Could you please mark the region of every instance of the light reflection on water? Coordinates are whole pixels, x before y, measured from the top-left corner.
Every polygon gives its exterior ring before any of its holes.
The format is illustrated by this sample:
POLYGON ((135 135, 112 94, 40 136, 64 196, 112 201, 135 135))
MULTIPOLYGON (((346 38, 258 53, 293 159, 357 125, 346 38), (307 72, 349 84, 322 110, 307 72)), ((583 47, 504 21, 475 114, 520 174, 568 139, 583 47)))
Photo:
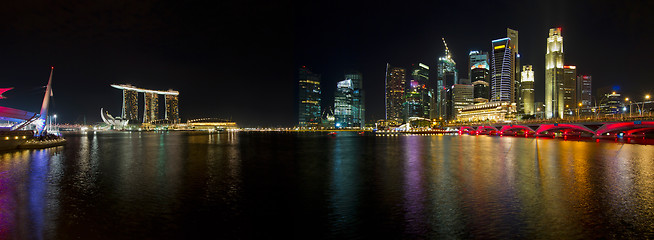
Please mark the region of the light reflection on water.
POLYGON ((275 236, 292 236, 298 238, 542 238, 653 238, 654 228, 654 147, 647 145, 625 144, 618 142, 564 141, 553 139, 476 136, 362 136, 343 134, 333 137, 320 134, 238 133, 199 135, 176 133, 100 133, 81 136, 69 136, 67 146, 43 150, 28 150, 0 153, 0 239, 31 239, 192 238, 209 234, 217 238, 261 238, 275 236))

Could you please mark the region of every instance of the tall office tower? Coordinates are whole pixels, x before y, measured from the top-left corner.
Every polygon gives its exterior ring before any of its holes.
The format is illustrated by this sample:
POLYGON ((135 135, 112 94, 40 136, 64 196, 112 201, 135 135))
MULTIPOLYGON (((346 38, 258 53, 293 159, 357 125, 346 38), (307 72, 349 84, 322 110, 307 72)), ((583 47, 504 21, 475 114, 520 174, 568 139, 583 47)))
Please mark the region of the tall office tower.
POLYGON ((578 103, 580 103, 576 101, 576 83, 577 75, 576 66, 564 66, 563 73, 563 89, 564 109, 564 113, 568 115, 574 115, 574 109, 578 109, 578 103))
POLYGON ((425 85, 421 85, 417 80, 411 80, 409 86, 409 87, 405 93, 405 99, 403 104, 404 114, 403 114, 405 122, 408 122, 410 117, 424 117, 424 111, 422 103, 422 90, 426 89, 425 85))
POLYGON ((491 81, 490 85, 491 89, 491 102, 502 101, 513 102, 514 98, 514 88, 515 86, 513 82, 514 70, 513 71, 514 63, 513 52, 511 49, 511 38, 503 38, 501 39, 493 40, 492 43, 493 52, 491 56, 490 73, 491 71, 491 81))
POLYGON ((432 101, 432 106, 436 105, 435 111, 432 111, 433 116, 430 117, 433 119, 439 118, 441 119, 448 120, 452 118, 449 115, 450 111, 447 109, 451 109, 451 98, 448 102, 448 92, 454 84, 458 84, 458 72, 456 69, 456 63, 455 63, 443 37, 443 43, 445 47, 445 55, 439 58, 437 66, 437 87, 435 91, 436 101, 432 101))
POLYGON ((484 102, 488 102, 490 95, 489 87, 490 77, 490 70, 488 62, 488 53, 484 52, 476 51, 471 51, 469 55, 469 75, 471 83, 474 87, 474 96, 475 102, 481 103, 484 102))
POLYGON ((521 91, 523 110, 524 114, 529 115, 535 115, 534 102, 534 74, 532 65, 525 65, 522 67, 521 78, 521 86, 522 90, 521 91))
POLYGON ((335 126, 338 128, 351 127, 355 127, 354 124, 353 94, 354 90, 353 85, 353 81, 349 79, 337 82, 337 88, 335 93, 334 108, 335 126))
POLYGON ((387 62, 386 71, 386 77, 385 81, 386 89, 385 95, 386 105, 386 120, 392 120, 401 121, 403 118, 403 106, 405 89, 406 79, 406 73, 405 69, 396 67, 391 67, 387 62))
POLYGON ((592 102, 591 98, 592 94, 592 77, 588 75, 582 75, 577 77, 577 98, 576 102, 578 103, 582 103, 582 108, 586 108, 592 106, 592 102))
POLYGON ((345 74, 345 80, 351 80, 352 84, 352 112, 353 116, 352 121, 352 127, 358 127, 363 128, 365 125, 365 96, 363 88, 362 75, 359 71, 353 71, 345 74))
POLYGON ((421 109, 424 111, 419 116, 425 118, 430 118, 431 101, 433 93, 430 87, 429 76, 429 67, 425 64, 419 63, 413 65, 412 76, 413 80, 417 81, 417 84, 421 86, 418 90, 420 94, 420 98, 421 109))
POLYGON ((513 29, 507 28, 507 36, 510 40, 511 50, 511 56, 513 65, 512 66, 512 75, 513 91, 512 102, 516 103, 517 111, 519 111, 522 109, 521 104, 522 104, 521 95, 521 79, 520 81, 521 74, 521 70, 519 48, 518 31, 513 29))
POLYGON ((459 110, 465 107, 474 103, 473 90, 473 85, 463 84, 456 84, 452 86, 452 103, 453 101, 452 114, 454 120, 458 114, 459 110))
MULTIPOLYGON (((168 120, 173 123, 179 123, 180 121, 179 116, 178 99, 178 95, 165 95, 165 110, 166 108, 165 115, 165 119, 168 120)), ((168 91, 172 91, 174 90, 170 90, 168 91)))
POLYGON ((158 94, 154 92, 144 92, 145 103, 144 112, 143 123, 149 123, 158 119, 158 94))
POLYGON ((299 106, 298 125, 301 127, 317 127, 321 122, 321 94, 320 81, 321 75, 313 73, 303 65, 299 70, 299 106))
POLYGON ((553 28, 549 30, 549 36, 547 39, 547 46, 545 66, 545 103, 546 107, 545 112, 545 116, 547 119, 556 118, 563 118, 564 106, 564 95, 562 91, 563 85, 563 64, 564 60, 563 43, 563 38, 561 34, 561 28, 553 28))
POLYGON ((123 103, 122 116, 121 116, 124 120, 128 120, 130 121, 128 122, 133 124, 138 123, 138 92, 134 90, 123 89, 123 103))

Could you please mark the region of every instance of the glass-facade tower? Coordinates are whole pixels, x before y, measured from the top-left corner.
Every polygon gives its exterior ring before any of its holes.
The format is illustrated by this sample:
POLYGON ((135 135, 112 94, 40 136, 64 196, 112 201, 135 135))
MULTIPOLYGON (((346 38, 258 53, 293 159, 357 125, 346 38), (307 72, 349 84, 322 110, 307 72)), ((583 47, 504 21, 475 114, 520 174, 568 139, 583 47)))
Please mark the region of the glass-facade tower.
POLYGON ((122 116, 121 116, 124 120, 128 120, 130 121, 128 122, 133 124, 138 123, 138 92, 134 90, 123 89, 123 103, 122 116))
POLYGON ((312 73, 310 70, 303 66, 303 67, 299 69, 299 106, 298 125, 301 127, 317 127, 321 122, 321 99, 320 76, 321 75, 312 73))
POLYGON ((445 47, 445 55, 438 59, 437 70, 437 87, 435 91, 436 99, 435 103, 431 105, 436 105, 435 111, 431 113, 436 115, 430 117, 433 119, 437 119, 448 120, 452 118, 451 114, 450 114, 452 106, 450 89, 454 84, 458 84, 458 72, 456 68, 456 63, 455 63, 444 39, 443 40, 445 47))
POLYGON ((490 63, 491 81, 490 85, 491 89, 491 102, 503 101, 510 102, 514 102, 514 89, 515 85, 513 82, 514 68, 513 70, 514 64, 513 52, 511 49, 511 38, 504 38, 491 41, 493 51, 491 55, 491 65, 490 63))
POLYGON ((474 98, 476 103, 488 102, 490 97, 489 85, 490 79, 490 70, 488 62, 488 53, 484 52, 476 51, 471 51, 469 55, 469 74, 470 80, 474 88, 474 98))
POLYGON ((402 109, 403 107, 405 89, 406 79, 406 73, 405 69, 396 67, 392 67, 387 63, 386 70, 386 77, 385 81, 386 85, 385 97, 386 103, 386 120, 393 120, 398 121, 404 118, 402 109))

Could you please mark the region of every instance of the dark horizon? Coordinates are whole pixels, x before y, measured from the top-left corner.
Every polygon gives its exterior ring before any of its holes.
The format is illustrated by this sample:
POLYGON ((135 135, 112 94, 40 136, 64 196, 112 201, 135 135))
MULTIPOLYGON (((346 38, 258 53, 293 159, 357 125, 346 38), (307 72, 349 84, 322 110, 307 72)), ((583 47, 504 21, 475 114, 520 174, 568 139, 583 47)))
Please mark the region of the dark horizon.
POLYGON ((2 105, 32 111, 39 109, 50 66, 54 66, 52 113, 57 113, 61 122, 81 122, 85 116, 89 123, 100 122, 99 110, 104 108, 114 115, 120 115, 121 91, 108 85, 125 83, 144 88, 162 90, 173 89, 180 92, 179 103, 181 120, 204 117, 230 118, 242 126, 292 126, 297 124, 297 70, 304 65, 322 76, 323 107, 333 105, 333 92, 346 71, 355 70, 362 72, 366 99, 366 121, 381 119, 384 115, 384 75, 386 63, 404 68, 420 61, 434 68, 436 59, 444 53, 441 37, 445 38, 457 64, 460 77, 466 77, 467 57, 470 50, 490 51, 490 40, 506 37, 506 27, 519 31, 521 65, 534 65, 536 101, 543 101, 545 43, 549 28, 563 27, 565 65, 577 65, 578 75, 593 75, 593 91, 602 88, 614 89, 633 99, 648 93, 654 94, 648 71, 648 57, 654 55, 654 15, 654 3, 645 1, 618 2, 604 1, 554 1, 530 3, 477 1, 436 3, 368 4, 344 2, 308 2, 188 3, 152 0, 139 2, 54 3, 50 2, 10 3, 0 11, 0 44, 3 54, 0 58, 0 87, 14 87, 2 101, 2 105))

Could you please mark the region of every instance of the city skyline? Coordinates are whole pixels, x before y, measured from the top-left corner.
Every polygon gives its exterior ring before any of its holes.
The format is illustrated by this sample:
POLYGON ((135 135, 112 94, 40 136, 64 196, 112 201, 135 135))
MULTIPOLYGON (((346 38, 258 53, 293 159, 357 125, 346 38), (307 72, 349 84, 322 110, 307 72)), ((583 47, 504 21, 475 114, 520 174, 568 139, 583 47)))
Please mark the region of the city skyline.
POLYGON ((304 64, 322 76, 323 108, 333 101, 337 81, 342 81, 344 72, 355 69, 361 72, 366 78, 363 88, 366 92, 366 120, 384 119, 384 75, 386 63, 408 69, 414 63, 421 62, 435 70, 437 58, 444 54, 441 38, 446 39, 461 79, 466 77, 469 51, 490 51, 490 40, 506 37, 506 27, 520 32, 520 65, 533 65, 534 76, 535 102, 544 102, 544 62, 546 31, 550 28, 562 27, 564 37, 566 65, 578 66, 578 75, 593 75, 593 89, 613 89, 634 99, 653 88, 648 83, 646 60, 654 51, 647 43, 652 41, 652 17, 647 14, 652 8, 651 4, 599 2, 583 2, 568 3, 558 10, 551 7, 565 2, 537 2, 533 7, 517 2, 472 2, 477 8, 472 9, 463 4, 445 2, 425 4, 409 15, 412 4, 396 6, 343 3, 326 4, 318 2, 306 3, 256 4, 250 7, 232 3, 221 7, 227 12, 216 17, 212 7, 189 6, 179 3, 153 1, 142 3, 93 4, 89 7, 60 3, 37 6, 21 3, 3 9, 1 29, 5 38, 0 41, 3 51, 0 79, 4 87, 15 87, 7 95, 4 105, 29 110, 38 109, 39 96, 47 77, 47 69, 53 64, 57 69, 53 78, 53 112, 58 112, 62 122, 81 122, 85 117, 91 122, 99 122, 98 110, 102 105, 113 112, 120 110, 120 94, 106 86, 117 81, 155 89, 177 89, 185 94, 178 102, 183 107, 179 114, 183 120, 199 117, 220 117, 234 120, 246 126, 292 126, 297 124, 297 69, 304 64), (342 19, 327 14, 339 9, 348 9, 363 13, 342 19), (499 13, 494 19, 469 17, 483 12, 477 9, 493 9, 499 13), (244 98, 239 93, 246 86, 252 97, 244 98), (380 34, 394 28, 403 29, 397 34, 380 34), (514 4, 514 10, 500 10, 514 4))

